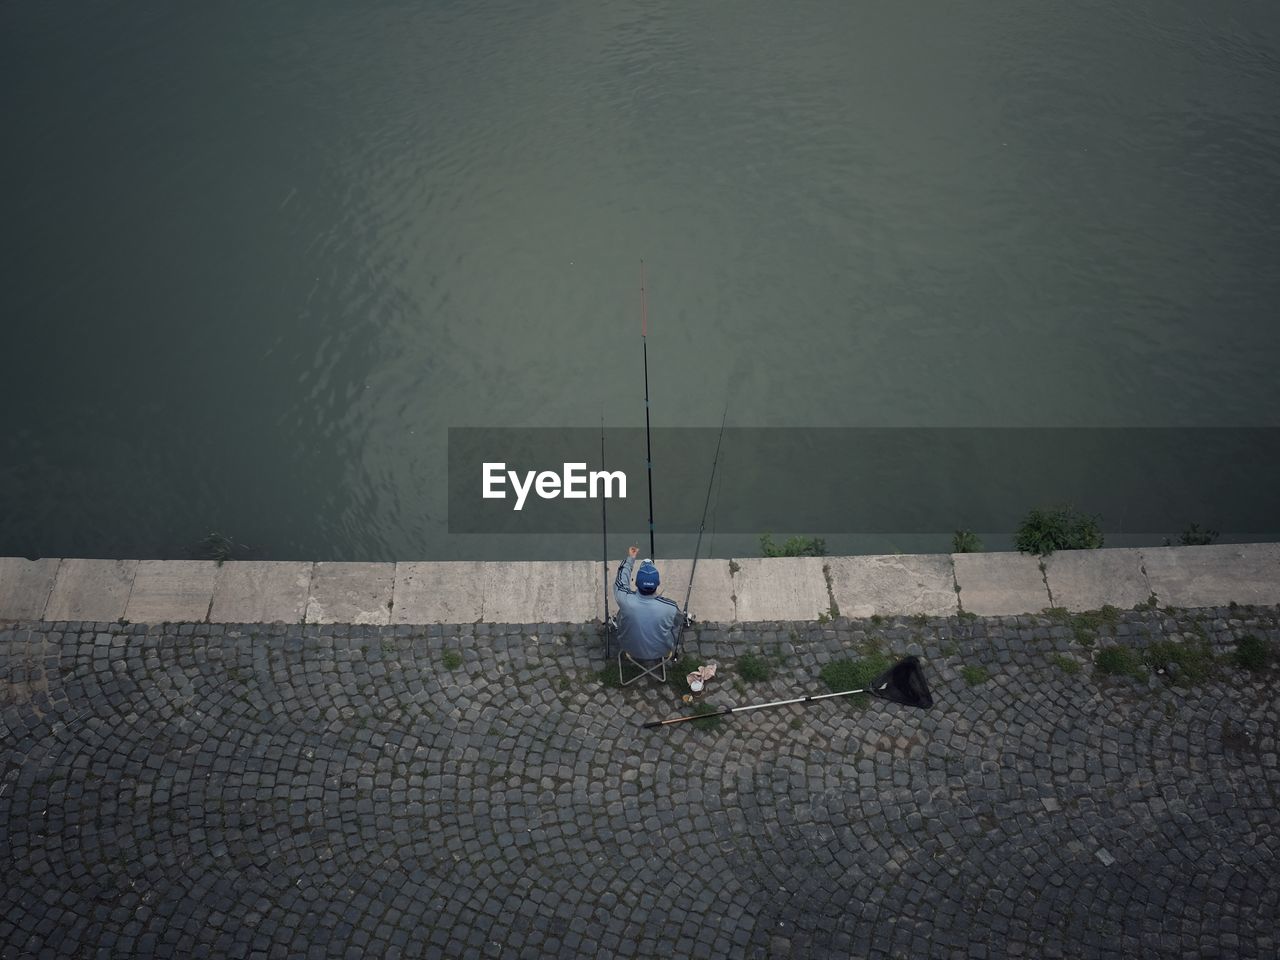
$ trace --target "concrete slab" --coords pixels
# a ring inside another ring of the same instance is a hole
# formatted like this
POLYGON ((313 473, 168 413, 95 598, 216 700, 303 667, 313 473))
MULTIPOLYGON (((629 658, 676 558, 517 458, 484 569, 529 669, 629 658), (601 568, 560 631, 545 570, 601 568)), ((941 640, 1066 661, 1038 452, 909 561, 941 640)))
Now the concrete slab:
POLYGON ((964 611, 982 616, 998 616, 1037 613, 1050 606, 1050 599, 1039 565, 1039 558, 1021 553, 952 554, 956 580, 960 587, 959 601, 964 611))
POLYGON ((597 561, 521 562, 491 562, 484 565, 483 620, 492 623, 586 622, 598 618, 603 604, 601 564, 597 561))
POLYGON ((887 556, 833 557, 828 561, 835 598, 842 614, 851 617, 864 618, 876 615, 922 613, 932 616, 955 616, 959 611, 952 561, 948 555, 895 555, 887 556))
POLYGON ((747 558, 734 561, 733 585, 736 598, 736 619, 740 621, 784 620, 813 620, 830 610, 830 601, 823 569, 826 557, 795 557, 791 558, 747 558))
MULTIPOLYGON (((697 564, 696 580, 689 602, 694 617, 700 622, 731 622, 736 618, 733 598, 733 584, 729 560, 703 557, 697 564)), ((693 563, 691 559, 663 559, 656 562, 661 576, 660 591, 661 595, 675 601, 683 609, 693 563)), ((620 558, 610 563, 610 585, 616 570, 620 558)), ((616 614, 616 605, 611 592, 610 603, 616 614)))
POLYGON ((482 620, 484 604, 484 568, 489 564, 467 561, 447 562, 402 562, 396 564, 393 607, 390 620, 396 624, 473 623, 482 620))
POLYGON ((1140 549, 1119 549, 1076 550, 1056 552, 1045 559, 1045 574, 1053 604, 1074 611, 1097 610, 1107 604, 1126 610, 1148 601, 1152 590, 1142 566, 1142 557, 1140 549))
POLYGON ((1187 607, 1225 605, 1232 601, 1242 604, 1280 604, 1280 543, 1220 544, 1190 547, 1141 548, 1142 560, 1151 589, 1162 606, 1187 607))
POLYGON ((23 558, 0 558, 0 620, 40 620, 49 599, 60 562, 58 558, 46 558, 34 561, 23 558))
POLYGON ((133 586, 124 615, 125 619, 135 623, 195 622, 205 621, 209 613, 218 567, 214 561, 200 560, 145 560, 138 563, 133 586))
POLYGON ((306 623, 389 624, 396 564, 391 563, 318 562, 314 564, 305 616, 306 623))
POLYGON ((213 593, 210 621, 220 623, 268 623, 272 622, 301 623, 305 617, 314 563, 308 562, 236 561, 226 561, 219 570, 213 593))
POLYGON ((129 599, 138 560, 63 559, 60 564, 43 619, 50 621, 114 621, 123 617, 129 599))

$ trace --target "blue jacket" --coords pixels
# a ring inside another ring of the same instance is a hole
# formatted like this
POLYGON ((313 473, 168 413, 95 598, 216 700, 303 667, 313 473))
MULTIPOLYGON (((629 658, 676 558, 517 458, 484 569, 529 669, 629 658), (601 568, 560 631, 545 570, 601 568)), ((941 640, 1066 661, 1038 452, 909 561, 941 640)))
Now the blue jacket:
POLYGON ((614 586, 615 596, 619 611, 617 617, 619 643, 622 649, 638 660, 655 660, 663 657, 674 648, 680 613, 678 606, 674 601, 655 595, 644 595, 631 588, 634 561, 629 556, 620 564, 614 586))

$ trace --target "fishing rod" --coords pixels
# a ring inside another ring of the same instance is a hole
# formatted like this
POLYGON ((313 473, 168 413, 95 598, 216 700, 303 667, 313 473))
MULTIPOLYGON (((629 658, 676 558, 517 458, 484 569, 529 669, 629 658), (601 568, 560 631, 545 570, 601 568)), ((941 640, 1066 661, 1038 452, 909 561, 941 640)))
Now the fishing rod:
POLYGON ((641 279, 640 283, 642 347, 644 360, 645 405, 646 425, 646 463, 648 487, 650 558, 656 558, 653 506, 651 438, 650 429, 650 405, 647 363, 647 298, 645 290, 645 269, 643 258, 641 264, 641 279))
POLYGON ((675 639, 675 649, 679 655, 681 641, 684 629, 690 624, 689 607, 707 514, 715 481, 724 429, 727 419, 728 402, 726 402, 719 432, 703 510, 684 604, 675 639))
POLYGON ((687 715, 643 723, 642 728, 652 728, 712 717, 716 717, 791 704, 816 702, 820 700, 868 693, 879 698, 902 705, 922 709, 930 709, 934 703, 918 657, 908 656, 892 666, 878 677, 867 687, 736 707, 730 706, 712 713, 687 715))
MULTIPOLYGON (((606 665, 611 658, 611 644, 612 634, 609 595, 610 588, 609 559, 607 544, 607 497, 601 496, 602 520, 602 555, 604 574, 604 609, 605 613, 604 626, 606 641, 606 665)), ((606 471, 605 460, 605 445, 604 418, 602 414, 601 419, 600 441, 601 449, 601 471, 606 471)))

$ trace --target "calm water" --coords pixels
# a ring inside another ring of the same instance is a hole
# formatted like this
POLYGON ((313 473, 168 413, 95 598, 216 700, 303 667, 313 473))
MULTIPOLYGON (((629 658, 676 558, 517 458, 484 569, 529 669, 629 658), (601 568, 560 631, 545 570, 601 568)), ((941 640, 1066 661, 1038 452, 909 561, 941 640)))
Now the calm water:
MULTIPOLYGON (((643 424, 637 296, 639 258, 648 261, 653 423, 716 425, 728 397, 731 426, 1280 426, 1280 6, 1259 3, 905 4, 732 2, 300 2, 195 4, 10 0, 0 5, 4 265, 0 301, 6 390, 0 410, 0 554, 178 557, 215 529, 272 558, 377 559, 595 555, 595 538, 449 536, 444 481, 446 429, 452 426, 579 426, 643 424)), ((942 548, 936 542, 831 539, 835 549, 942 548)))

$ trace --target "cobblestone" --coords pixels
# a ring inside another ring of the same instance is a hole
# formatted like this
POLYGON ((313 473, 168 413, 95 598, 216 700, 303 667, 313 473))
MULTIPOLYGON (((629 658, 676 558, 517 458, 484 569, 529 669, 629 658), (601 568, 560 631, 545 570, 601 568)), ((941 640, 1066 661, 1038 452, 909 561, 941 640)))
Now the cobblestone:
POLYGON ((714 729, 638 727, 681 708, 670 686, 605 687, 598 626, 567 624, 401 626, 0 623, 0 956, 790 957, 1276 956, 1274 917, 1280 914, 1276 667, 1256 676, 1224 664, 1215 677, 1191 687, 1105 677, 1092 664, 1105 645, 1205 638, 1224 655, 1243 634, 1280 638, 1276 607, 1131 612, 1082 634, 1048 617, 892 619, 701 626, 688 651, 720 665, 709 703, 761 702, 819 690, 821 665, 880 647, 887 656, 919 651, 937 702, 930 712, 839 699, 727 717, 714 729), (771 680, 735 685, 734 659, 753 652, 773 665, 771 680), (970 684, 962 667, 982 666, 987 680, 970 684))

